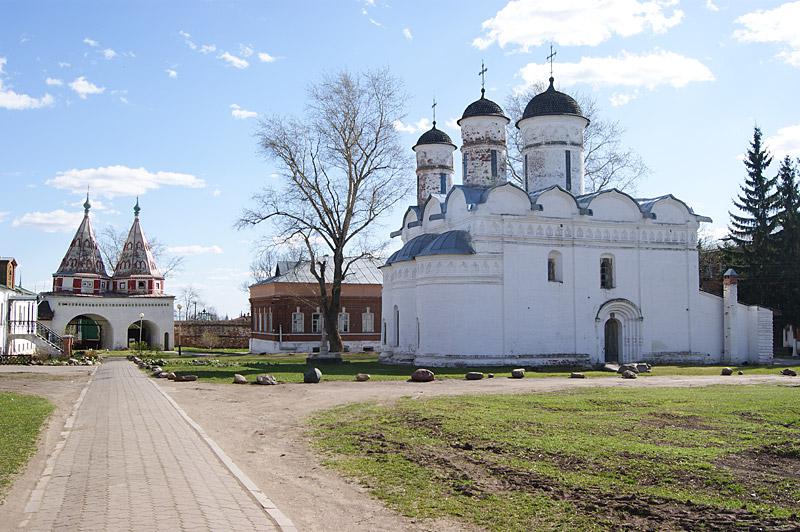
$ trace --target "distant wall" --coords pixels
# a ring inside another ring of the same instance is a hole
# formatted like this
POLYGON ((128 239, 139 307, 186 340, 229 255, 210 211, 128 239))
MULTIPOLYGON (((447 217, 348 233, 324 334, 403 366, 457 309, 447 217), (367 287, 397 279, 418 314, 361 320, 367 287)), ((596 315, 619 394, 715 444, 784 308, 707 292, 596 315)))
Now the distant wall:
POLYGON ((249 348, 250 328, 250 317, 224 321, 175 321, 176 346, 179 340, 182 346, 210 348, 204 341, 204 334, 213 338, 214 342, 213 348, 240 348, 245 349, 249 348))

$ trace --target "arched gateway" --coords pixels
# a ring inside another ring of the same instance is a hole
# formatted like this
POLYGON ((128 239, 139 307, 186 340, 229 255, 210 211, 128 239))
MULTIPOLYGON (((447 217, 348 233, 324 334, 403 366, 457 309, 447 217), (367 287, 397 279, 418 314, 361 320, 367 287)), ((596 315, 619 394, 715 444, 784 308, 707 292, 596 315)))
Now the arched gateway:
POLYGON ((599 309, 596 315, 596 320, 598 339, 598 358, 607 363, 624 363, 638 361, 641 353, 642 345, 642 329, 643 319, 640 309, 632 302, 626 299, 619 298, 606 301, 599 309))

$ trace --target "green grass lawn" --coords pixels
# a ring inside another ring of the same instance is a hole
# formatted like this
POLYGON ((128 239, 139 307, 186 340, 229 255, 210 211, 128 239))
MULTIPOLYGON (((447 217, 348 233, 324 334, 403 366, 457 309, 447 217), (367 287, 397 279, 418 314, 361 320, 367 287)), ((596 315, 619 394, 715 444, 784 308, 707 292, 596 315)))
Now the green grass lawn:
POLYGON ((53 405, 45 399, 37 396, 0 392, 0 497, 7 490, 11 482, 13 475, 21 469, 35 451, 37 438, 45 420, 53 410, 53 405))
MULTIPOLYGON (((221 355, 212 359, 220 361, 218 365, 193 365, 192 361, 208 362, 209 358, 178 357, 162 353, 154 356, 167 359, 168 364, 162 369, 180 374, 195 374, 203 381, 224 383, 231 382, 234 374, 239 372, 253 382, 258 374, 273 374, 280 382, 302 382, 305 369, 306 354, 291 353, 287 354, 231 356, 221 355)), ((345 363, 320 366, 324 380, 351 381, 357 373, 369 373, 374 380, 407 380, 413 371, 414 367, 380 364, 376 353, 347 353, 343 355, 345 363)), ((512 369, 519 366, 462 368, 431 368, 439 379, 463 379, 466 372, 471 370, 493 373, 499 378, 509 377, 512 369)), ((719 375, 722 366, 695 367, 691 366, 657 366, 653 371, 641 376, 660 375, 719 375)), ((563 368, 528 369, 527 377, 568 377, 571 370, 563 368)), ((777 374, 781 368, 744 366, 740 368, 747 374, 777 374)), ((583 371, 587 378, 601 378, 616 377, 614 373, 602 371, 583 371)))
POLYGON ((727 529, 754 526, 775 530, 797 530, 800 510, 800 387, 761 385, 756 386, 638 389, 586 389, 547 394, 466 396, 420 400, 404 399, 389 407, 358 403, 315 415, 310 432, 328 465, 366 485, 371 493, 404 515, 416 518, 452 517, 495 531, 641 529, 727 529))

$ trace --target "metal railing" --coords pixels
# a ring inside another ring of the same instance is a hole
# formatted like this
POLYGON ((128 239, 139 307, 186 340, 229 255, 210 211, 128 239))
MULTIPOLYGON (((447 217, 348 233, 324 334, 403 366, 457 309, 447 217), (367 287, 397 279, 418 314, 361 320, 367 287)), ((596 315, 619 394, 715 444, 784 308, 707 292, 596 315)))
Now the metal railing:
POLYGON ((63 340, 62 336, 46 326, 37 321, 27 320, 22 321, 8 321, 8 329, 9 335, 34 335, 40 338, 59 350, 63 350, 63 340))

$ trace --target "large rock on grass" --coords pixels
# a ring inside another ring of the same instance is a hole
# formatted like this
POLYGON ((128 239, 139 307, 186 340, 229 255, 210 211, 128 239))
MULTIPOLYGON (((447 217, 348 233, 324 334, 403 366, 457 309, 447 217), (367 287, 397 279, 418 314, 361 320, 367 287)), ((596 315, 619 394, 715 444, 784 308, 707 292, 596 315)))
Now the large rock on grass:
POLYGON ((322 372, 317 368, 308 368, 304 374, 304 383, 320 383, 322 376, 322 372))
POLYGON ((622 378, 627 379, 636 379, 638 374, 630 370, 626 370, 621 373, 622 378))
POLYGON ((575 379, 584 379, 585 377, 586 376, 582 373, 580 372, 573 372, 570 374, 570 378, 575 379))
POLYGON ((279 383, 274 376, 270 375, 259 375, 256 379, 256 383, 260 385, 276 385, 279 383))
POLYGON ((726 367, 722 369, 720 374, 723 376, 729 376, 733 375, 734 370, 733 369, 729 367, 726 367))
POLYGON ((246 384, 248 383, 247 378, 240 374, 234 374, 233 379, 233 383, 236 384, 246 384))
POLYGON ((411 377, 411 381, 416 382, 430 382, 435 379, 435 375, 432 371, 423 368, 419 368, 412 373, 411 377))
POLYGON ((198 380, 198 376, 196 375, 176 375, 174 379, 173 378, 174 382, 193 382, 198 380))
POLYGON ((358 373, 355 377, 355 381, 360 382, 365 382, 370 380, 370 375, 365 373, 358 373))
POLYGON ((466 380, 480 380, 484 378, 484 374, 481 372, 476 372, 472 371, 474 372, 467 372, 465 376, 466 380))
POLYGON ((513 369, 511 373, 511 377, 515 379, 521 379, 525 377, 525 369, 523 368, 515 368, 517 369, 513 369))
POLYGON ((794 370, 790 368, 784 368, 781 372, 782 375, 796 377, 798 373, 794 370))

